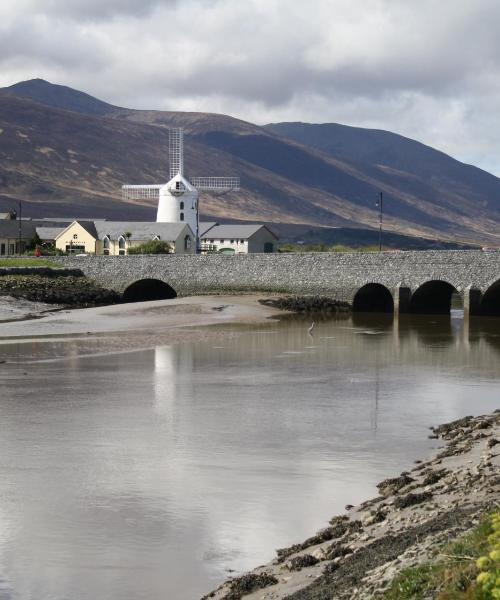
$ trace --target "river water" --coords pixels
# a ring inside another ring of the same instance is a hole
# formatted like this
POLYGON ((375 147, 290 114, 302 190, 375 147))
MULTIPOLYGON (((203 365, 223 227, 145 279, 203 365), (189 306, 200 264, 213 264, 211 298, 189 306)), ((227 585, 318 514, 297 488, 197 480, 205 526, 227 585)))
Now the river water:
POLYGON ((494 320, 464 323, 457 312, 450 317, 407 317, 395 322, 382 316, 358 316, 316 323, 313 336, 307 335, 308 322, 297 320, 273 322, 257 328, 239 327, 239 336, 133 352, 107 353, 104 340, 96 341, 94 356, 81 356, 79 345, 90 341, 68 337, 0 341, 0 439, 0 599, 73 600, 191 600, 200 597, 229 575, 271 560, 275 549, 307 538, 343 508, 376 494, 375 483, 410 467, 415 458, 424 457, 437 442, 428 438, 428 426, 469 414, 484 413, 500 407, 500 327, 494 320))

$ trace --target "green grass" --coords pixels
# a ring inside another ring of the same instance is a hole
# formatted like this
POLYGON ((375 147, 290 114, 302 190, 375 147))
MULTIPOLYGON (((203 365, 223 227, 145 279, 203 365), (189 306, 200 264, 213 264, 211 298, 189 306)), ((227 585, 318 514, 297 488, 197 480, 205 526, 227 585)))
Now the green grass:
POLYGON ((39 258, 14 258, 10 259, 0 259, 0 267, 52 267, 56 268, 58 265, 52 261, 39 258))
POLYGON ((403 570, 393 581, 389 589, 382 595, 377 596, 377 600, 423 600, 429 598, 436 600, 488 600, 493 597, 483 592, 476 583, 476 578, 479 572, 475 561, 487 552, 489 544, 488 537, 492 531, 490 515, 486 515, 482 520, 480 524, 470 532, 442 548, 433 562, 403 570))

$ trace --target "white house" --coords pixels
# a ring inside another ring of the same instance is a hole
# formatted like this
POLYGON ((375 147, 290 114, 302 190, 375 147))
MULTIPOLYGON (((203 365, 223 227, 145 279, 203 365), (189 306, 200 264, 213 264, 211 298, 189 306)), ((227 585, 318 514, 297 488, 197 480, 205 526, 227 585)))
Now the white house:
POLYGON ((278 238, 266 225, 254 224, 219 224, 215 222, 200 222, 199 229, 200 240, 202 253, 218 252, 228 254, 255 253, 269 253, 274 252, 278 238))

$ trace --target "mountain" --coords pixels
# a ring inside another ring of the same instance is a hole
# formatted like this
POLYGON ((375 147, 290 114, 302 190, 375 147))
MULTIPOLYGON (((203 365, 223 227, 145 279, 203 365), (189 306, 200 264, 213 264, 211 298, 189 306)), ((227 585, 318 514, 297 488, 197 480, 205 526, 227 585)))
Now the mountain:
POLYGON ((123 183, 160 183, 166 180, 168 171, 168 127, 183 126, 185 134, 185 167, 188 175, 239 175, 243 184, 240 192, 220 195, 204 193, 200 201, 203 217, 218 220, 260 221, 302 227, 310 232, 316 228, 355 228, 375 230, 378 226, 378 210, 376 204, 380 191, 384 193, 384 229, 397 234, 483 244, 497 244, 500 238, 496 231, 500 217, 500 179, 477 168, 463 164, 440 152, 417 142, 389 132, 363 129, 334 124, 312 125, 297 123, 280 123, 261 127, 225 115, 160 111, 142 111, 116 107, 78 91, 37 79, 0 89, 0 212, 23 200, 23 215, 93 217, 116 219, 155 219, 156 205, 150 201, 126 202, 121 199, 120 188, 123 183))
POLYGON ((18 97, 30 99, 45 105, 89 115, 95 115, 102 116, 115 111, 116 107, 95 98, 86 93, 75 90, 66 86, 52 84, 42 79, 35 79, 27 81, 20 82, 9 87, 0 89, 5 94, 10 94, 18 97))

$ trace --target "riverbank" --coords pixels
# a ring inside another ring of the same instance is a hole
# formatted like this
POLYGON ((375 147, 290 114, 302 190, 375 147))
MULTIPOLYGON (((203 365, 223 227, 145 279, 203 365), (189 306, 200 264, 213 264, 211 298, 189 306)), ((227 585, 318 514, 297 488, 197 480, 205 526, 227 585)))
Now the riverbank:
POLYGON ((277 557, 272 563, 258 568, 246 575, 231 579, 203 598, 217 600, 257 599, 320 600, 369 600, 382 597, 395 576, 403 570, 426 562, 443 560, 439 553, 442 546, 477 524, 482 515, 498 506, 500 497, 500 410, 491 415, 465 418, 434 428, 431 435, 445 443, 426 461, 416 461, 416 466, 396 477, 382 481, 378 486, 379 496, 354 507, 347 505, 345 515, 332 518, 328 527, 301 543, 277 551, 277 557))
MULTIPOLYGON (((107 352, 133 351, 177 343, 215 339, 238 335, 249 326, 268 322, 269 318, 283 313, 277 309, 261 305, 259 301, 260 295, 240 296, 202 296, 136 303, 120 304, 76 309, 4 297, 0 297, 0 339, 32 340, 33 338, 51 340, 58 338, 74 338, 79 340, 77 353, 87 355, 101 352, 105 346, 107 352)), ((61 345, 60 352, 64 357, 64 349, 61 345)))

